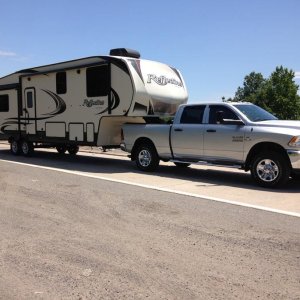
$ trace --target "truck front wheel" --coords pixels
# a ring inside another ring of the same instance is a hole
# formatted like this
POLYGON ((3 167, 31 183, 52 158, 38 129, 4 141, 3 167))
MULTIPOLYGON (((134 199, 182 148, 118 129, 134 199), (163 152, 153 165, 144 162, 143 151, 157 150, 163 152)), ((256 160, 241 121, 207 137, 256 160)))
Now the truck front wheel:
POLYGON ((150 144, 140 144, 142 145, 138 146, 135 152, 135 158, 136 164, 139 169, 143 171, 153 171, 158 167, 159 163, 159 158, 156 151, 155 147, 150 144))
POLYGON ((266 152, 255 155, 251 168, 251 173, 252 177, 260 186, 272 188, 279 187, 285 184, 289 178, 290 172, 291 171, 288 163, 285 158, 278 153, 274 152, 266 152))

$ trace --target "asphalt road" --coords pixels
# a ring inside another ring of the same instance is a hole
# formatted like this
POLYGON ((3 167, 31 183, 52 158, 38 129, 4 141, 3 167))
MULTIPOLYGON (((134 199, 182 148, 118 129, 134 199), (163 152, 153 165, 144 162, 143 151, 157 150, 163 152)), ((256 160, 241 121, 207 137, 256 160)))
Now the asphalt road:
POLYGON ((299 199, 300 191, 300 181, 290 180, 284 188, 278 189, 270 189, 262 188, 256 185, 249 174, 241 170, 228 168, 212 167, 194 165, 188 168, 178 168, 174 164, 167 162, 161 162, 160 167, 154 172, 150 173, 138 171, 134 163, 127 158, 125 152, 119 151, 109 151, 104 153, 94 148, 87 147, 83 148, 84 152, 80 152, 76 157, 70 157, 69 155, 59 156, 55 150, 48 150, 36 151, 33 157, 29 158, 20 156, 16 157, 10 154, 8 144, 0 144, 0 159, 16 162, 33 164, 37 167, 56 168, 66 172, 70 172, 79 173, 83 175, 105 179, 120 182, 126 182, 131 184, 184 194, 186 194, 233 203, 264 208, 262 209, 277 210, 294 215, 300 216, 300 203, 299 199))
MULTIPOLYGON (((78 175, 0 161, 0 299, 181 299, 300 299, 300 219, 296 217, 170 193, 78 175)), ((30 160, 36 164, 58 167, 66 162, 72 162, 73 158, 56 158, 50 153, 45 158, 45 153, 30 160)), ((73 168, 78 169, 78 163, 84 170, 86 160, 78 159, 73 168)), ((92 159, 93 163, 106 164, 105 159, 92 159)))

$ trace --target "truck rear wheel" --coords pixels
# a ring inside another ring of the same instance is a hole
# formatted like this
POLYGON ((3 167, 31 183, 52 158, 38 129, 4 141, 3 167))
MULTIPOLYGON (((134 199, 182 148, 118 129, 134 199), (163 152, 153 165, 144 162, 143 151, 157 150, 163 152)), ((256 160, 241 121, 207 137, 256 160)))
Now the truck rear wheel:
POLYGON ((279 154, 275 152, 266 152, 255 155, 251 168, 251 173, 252 177, 260 186, 272 188, 279 187, 285 184, 289 178, 290 173, 291 171, 287 161, 284 157, 279 154))
POLYGON ((158 155, 154 146, 150 144, 142 144, 136 149, 135 154, 135 158, 136 164, 139 169, 143 171, 153 171, 158 167, 159 163, 159 159, 158 155))

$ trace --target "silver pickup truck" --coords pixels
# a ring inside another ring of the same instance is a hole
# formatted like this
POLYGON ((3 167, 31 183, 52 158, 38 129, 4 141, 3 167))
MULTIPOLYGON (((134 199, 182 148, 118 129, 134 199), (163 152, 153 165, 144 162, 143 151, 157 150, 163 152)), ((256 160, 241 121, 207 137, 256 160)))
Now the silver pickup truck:
POLYGON ((274 116, 261 108, 250 103, 229 103, 222 103, 187 104, 179 107, 172 124, 126 124, 122 128, 122 138, 121 149, 130 153, 131 159, 135 161, 138 168, 144 171, 154 171, 161 161, 172 161, 179 167, 186 167, 192 164, 200 164, 236 167, 251 172, 253 179, 260 185, 266 187, 280 187, 291 177, 299 179, 300 171, 300 121, 287 121, 279 120, 274 116))

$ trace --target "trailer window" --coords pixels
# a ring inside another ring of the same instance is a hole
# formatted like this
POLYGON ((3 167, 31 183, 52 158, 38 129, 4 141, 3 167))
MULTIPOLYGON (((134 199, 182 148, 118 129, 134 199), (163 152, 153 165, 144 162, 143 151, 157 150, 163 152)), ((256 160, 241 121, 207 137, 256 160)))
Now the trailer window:
POLYGON ((0 95, 0 112, 8 112, 9 110, 9 96, 7 95, 0 95))
POLYGON ((56 73, 56 90, 57 94, 65 94, 67 91, 67 87, 66 72, 58 72, 60 73, 56 73))
POLYGON ((102 66, 87 68, 86 73, 87 95, 88 97, 107 96, 109 92, 109 72, 108 65, 104 65, 102 66))
POLYGON ((27 101, 27 108, 33 108, 33 92, 30 91, 26 93, 27 101))

